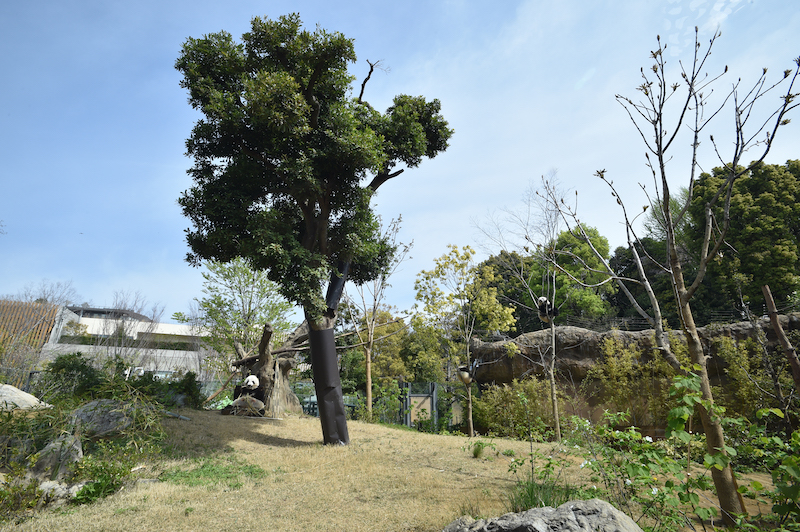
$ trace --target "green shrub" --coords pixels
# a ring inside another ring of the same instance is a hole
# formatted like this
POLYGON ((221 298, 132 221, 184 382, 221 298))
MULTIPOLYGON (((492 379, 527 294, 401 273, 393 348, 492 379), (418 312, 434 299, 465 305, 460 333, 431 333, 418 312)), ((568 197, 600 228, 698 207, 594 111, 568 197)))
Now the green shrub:
POLYGON ((46 366, 45 370, 46 376, 40 377, 39 382, 46 386, 45 390, 40 390, 40 394, 50 402, 71 398, 77 400, 94 398, 97 391, 108 379, 104 373, 93 365, 81 352, 60 355, 46 366))
MULTIPOLYGON (((604 340, 601 347, 602 359, 589 370, 581 385, 584 395, 591 396, 606 410, 614 412, 630 412, 630 423, 638 426, 650 426, 662 423, 670 407, 668 392, 674 371, 661 356, 646 356, 635 343, 626 344, 620 336, 612 335, 604 340)), ((678 355, 681 347, 679 342, 671 341, 674 352, 678 355)))
POLYGON ((185 406, 193 408, 201 408, 205 399, 201 389, 201 385, 197 380, 194 372, 181 373, 168 379, 157 379, 151 372, 147 372, 129 381, 131 387, 150 397, 161 405, 169 407, 176 406, 185 406))
POLYGON ((489 448, 496 451, 496 447, 494 443, 481 440, 476 440, 469 443, 464 449, 470 451, 474 459, 478 459, 482 458, 486 449, 489 448))
POLYGON ((0 523, 10 521, 19 524, 29 517, 31 512, 36 508, 42 496, 41 491, 36 483, 24 483, 20 484, 8 483, 2 483, 0 486, 0 523))
MULTIPOLYGON (((551 437, 554 423, 550 406, 550 387, 547 381, 531 377, 521 381, 516 379, 509 385, 491 386, 479 397, 473 397, 473 416, 476 427, 484 428, 491 433, 498 436, 511 437, 522 440, 543 441, 551 437)), ((559 399, 559 404, 564 404, 563 397, 559 399)))
POLYGON ((596 496, 595 489, 586 489, 568 482, 565 474, 571 463, 563 452, 555 450, 547 456, 533 452, 526 458, 512 460, 508 470, 518 476, 524 470, 523 478, 518 479, 507 498, 507 507, 510 512, 521 512, 531 508, 548 506, 556 507, 571 500, 596 496))
POLYGON ((373 396, 372 415, 370 417, 363 399, 360 398, 358 405, 355 412, 356 419, 360 419, 369 422, 396 424, 402 424, 400 412, 402 404, 401 401, 401 391, 397 381, 389 379, 383 379, 373 386, 373 396))

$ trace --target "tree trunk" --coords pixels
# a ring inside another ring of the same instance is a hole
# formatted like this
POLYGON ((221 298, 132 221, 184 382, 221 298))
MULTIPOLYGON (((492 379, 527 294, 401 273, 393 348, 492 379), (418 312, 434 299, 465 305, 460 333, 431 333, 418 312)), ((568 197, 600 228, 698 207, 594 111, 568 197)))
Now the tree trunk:
POLYGON ((550 383, 551 402, 554 421, 555 436, 557 441, 561 442, 560 420, 559 417, 557 392, 554 371, 556 350, 555 329, 554 320, 551 318, 550 323, 551 336, 550 357, 548 367, 548 376, 550 383))
MULTIPOLYGON (((685 332, 690 359, 692 363, 700 368, 699 373, 701 380, 700 390, 703 401, 713 406, 713 395, 707 371, 706 357, 702 346, 688 301, 684 301, 685 289, 680 266, 678 266, 674 278, 680 302, 680 311, 685 332)), ((723 521, 729 526, 734 525, 734 516, 745 513, 745 508, 738 490, 738 486, 731 467, 729 465, 720 469, 712 466, 711 474, 716 490, 721 510, 723 521)), ((725 441, 721 418, 700 404, 698 407, 707 442, 707 453, 711 455, 728 454, 725 450, 725 441)))
POLYGON ((765 285, 761 287, 764 296, 772 326, 783 348, 785 354, 790 364, 793 379, 796 392, 800 393, 800 363, 796 351, 783 330, 778 319, 777 310, 769 287, 765 285))
POLYGON ((244 366, 259 379, 259 385, 254 395, 259 399, 263 398, 265 414, 276 418, 286 412, 302 413, 302 408, 298 399, 290 387, 289 372, 295 367, 295 360, 294 355, 287 356, 273 356, 270 343, 273 330, 270 324, 265 324, 256 356, 246 357, 244 350, 238 341, 235 345, 236 352, 242 358, 232 363, 234 367, 244 366))
POLYGON ((350 443, 346 420, 346 414, 343 399, 333 328, 315 329, 313 323, 309 320, 309 338, 311 354, 311 361, 319 415, 322 428, 324 444, 343 445, 350 443))
POLYGON ((373 399, 372 388, 372 381, 371 368, 372 370, 371 355, 372 351, 370 347, 365 350, 365 362, 366 384, 366 406, 368 419, 372 421, 372 403, 373 399))
POLYGON ((472 416, 472 400, 471 383, 465 383, 467 394, 467 407, 468 435, 471 439, 475 434, 472 416))

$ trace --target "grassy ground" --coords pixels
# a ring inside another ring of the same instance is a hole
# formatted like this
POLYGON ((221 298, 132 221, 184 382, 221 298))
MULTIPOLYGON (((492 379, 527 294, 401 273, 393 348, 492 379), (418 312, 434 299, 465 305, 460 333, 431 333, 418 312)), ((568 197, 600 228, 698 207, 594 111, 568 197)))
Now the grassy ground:
POLYGON ((163 530, 188 531, 308 530, 343 531, 438 531, 462 514, 493 516, 506 513, 505 498, 515 478, 508 471, 511 450, 517 457, 528 456, 529 443, 497 439, 479 460, 464 448, 470 443, 466 437, 433 435, 357 422, 349 422, 351 445, 342 447, 322 446, 319 419, 292 417, 280 420, 223 416, 215 412, 183 411, 190 421, 169 418, 164 422, 178 459, 147 465, 135 473, 141 479, 170 477, 169 481, 151 482, 141 481, 108 498, 87 506, 46 510, 13 529, 23 531, 79 530, 83 532, 163 530))
MULTIPOLYGON (((516 479, 508 470, 512 457, 527 457, 531 448, 527 442, 481 438, 476 441, 493 442, 479 459, 474 458, 468 445, 474 441, 462 436, 435 435, 353 421, 349 422, 351 444, 343 447, 322 446, 319 419, 293 416, 280 420, 224 416, 216 412, 189 410, 181 412, 189 421, 168 417, 164 422, 174 459, 141 464, 133 475, 139 480, 124 487, 120 492, 92 504, 44 510, 20 525, 4 525, 0 530, 39 531, 79 530, 83 532, 102 531, 301 531, 438 531, 461 515, 492 517, 508 512, 507 497, 516 479)), ((582 457, 569 457, 572 466, 561 471, 571 485, 592 485, 587 472, 579 467, 582 457)), ((535 452, 546 456, 554 451, 553 444, 535 444, 535 452)), ((752 516, 759 510, 754 506, 748 508, 752 516)), ((759 480, 769 482, 765 474, 759 480)))

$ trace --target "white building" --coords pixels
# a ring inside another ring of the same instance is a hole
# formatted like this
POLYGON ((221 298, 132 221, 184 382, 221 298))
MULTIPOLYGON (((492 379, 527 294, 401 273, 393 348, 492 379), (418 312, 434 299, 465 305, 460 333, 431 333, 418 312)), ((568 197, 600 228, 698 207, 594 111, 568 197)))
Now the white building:
POLYGON ((199 333, 189 325, 159 323, 141 314, 124 310, 69 306, 65 307, 33 302, 0 301, 0 351, 8 353, 23 349, 40 353, 38 360, 38 369, 61 354, 80 352, 90 357, 102 356, 131 368, 138 373, 149 371, 158 376, 167 376, 176 371, 192 371, 201 376, 201 363, 207 352, 201 343, 199 333))

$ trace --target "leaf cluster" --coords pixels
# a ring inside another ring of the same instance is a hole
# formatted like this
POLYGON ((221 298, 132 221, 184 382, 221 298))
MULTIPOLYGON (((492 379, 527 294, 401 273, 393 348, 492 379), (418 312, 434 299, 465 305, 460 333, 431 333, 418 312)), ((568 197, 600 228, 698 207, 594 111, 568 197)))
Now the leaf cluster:
POLYGON ((346 68, 356 60, 352 38, 318 28, 313 32, 302 29, 299 15, 291 14, 271 20, 254 17, 251 30, 237 44, 226 31, 186 40, 175 66, 183 74, 182 86, 188 90, 190 104, 203 113, 186 144, 187 154, 195 159, 189 173, 195 183, 178 201, 193 227, 186 232, 191 251, 187 259, 195 265, 205 258, 226 262, 237 256, 247 257, 254 268, 268 271, 268 277, 279 285, 282 295, 318 316, 326 310, 320 287, 331 274, 344 275, 341 264, 353 264, 349 274, 357 284, 372 279, 386 267, 394 250, 388 240, 380 235, 379 224, 368 203, 379 185, 403 171, 392 169, 400 163, 410 168, 446 149, 452 131, 441 116, 439 101, 400 95, 382 115, 361 99, 350 96, 353 77, 346 68), (371 176, 369 185, 362 182, 371 176))

